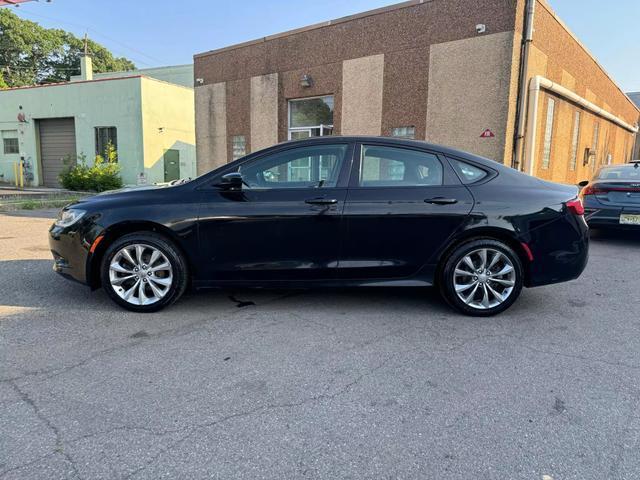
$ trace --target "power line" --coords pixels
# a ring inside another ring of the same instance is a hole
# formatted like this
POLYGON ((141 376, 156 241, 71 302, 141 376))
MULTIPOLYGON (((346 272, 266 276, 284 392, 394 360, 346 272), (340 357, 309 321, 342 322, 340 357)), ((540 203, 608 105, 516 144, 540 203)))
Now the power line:
MULTIPOLYGON (((32 12, 25 9, 21 9, 20 13, 26 13, 30 15, 47 19, 56 22, 80 28, 86 31, 92 31, 96 35, 118 44, 129 50, 145 57, 155 62, 162 64, 166 63, 157 58, 153 57, 118 40, 104 34, 92 27, 62 20, 52 17, 32 12)), ((152 65, 139 59, 138 62, 151 67, 152 65)))

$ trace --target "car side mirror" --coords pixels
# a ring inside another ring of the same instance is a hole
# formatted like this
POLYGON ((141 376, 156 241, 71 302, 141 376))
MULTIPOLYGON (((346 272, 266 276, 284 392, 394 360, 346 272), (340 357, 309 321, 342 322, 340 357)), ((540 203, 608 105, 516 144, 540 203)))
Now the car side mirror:
POLYGON ((589 184, 589 181, 587 180, 585 180, 578 183, 579 188, 580 187, 583 188, 589 184))
POLYGON ((241 173, 237 172, 232 172, 226 174, 222 176, 220 182, 216 185, 221 188, 227 190, 241 190, 243 185, 243 177, 241 173))

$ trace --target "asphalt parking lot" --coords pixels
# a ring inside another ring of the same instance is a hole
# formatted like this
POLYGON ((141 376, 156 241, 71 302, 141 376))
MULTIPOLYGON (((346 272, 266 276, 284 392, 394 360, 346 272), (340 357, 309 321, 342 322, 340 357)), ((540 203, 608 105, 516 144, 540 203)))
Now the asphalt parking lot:
POLYGON ((640 479, 640 235, 593 233, 588 270, 575 282, 524 291, 520 301, 502 316, 482 320, 464 317, 451 312, 433 291, 417 289, 296 291, 216 291, 188 295, 169 310, 149 316, 126 312, 113 305, 102 291, 94 292, 54 275, 46 240, 51 212, 0 214, 0 479, 158 479, 162 478, 325 479, 640 479))

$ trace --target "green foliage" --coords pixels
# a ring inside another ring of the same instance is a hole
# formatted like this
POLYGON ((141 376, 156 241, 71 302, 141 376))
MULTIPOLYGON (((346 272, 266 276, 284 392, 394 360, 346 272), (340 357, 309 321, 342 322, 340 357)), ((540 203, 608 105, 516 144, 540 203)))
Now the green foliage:
POLYGON ((113 151, 110 157, 106 160, 100 154, 95 157, 93 166, 87 166, 85 155, 79 155, 75 163, 73 157, 68 156, 63 160, 67 167, 61 174, 59 178, 63 187, 69 190, 76 191, 94 191, 99 192, 121 188, 123 185, 122 180, 119 174, 120 168, 117 162, 117 154, 112 146, 113 151))
MULTIPOLYGON (((3 84, 10 87, 65 81, 69 80, 70 76, 80 74, 80 56, 84 50, 84 41, 71 33, 60 29, 47 29, 34 22, 22 19, 6 8, 1 8, 0 14, 0 89, 3 84)), ((95 42, 88 40, 89 51, 92 55, 94 73, 113 71, 133 70, 136 66, 129 60, 122 57, 114 57, 106 48, 95 42)))

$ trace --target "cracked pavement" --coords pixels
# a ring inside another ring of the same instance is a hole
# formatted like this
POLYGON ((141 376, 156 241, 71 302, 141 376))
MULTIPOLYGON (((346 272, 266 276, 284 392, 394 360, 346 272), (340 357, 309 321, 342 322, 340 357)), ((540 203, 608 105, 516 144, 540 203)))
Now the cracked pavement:
POLYGON ((46 239, 52 211, 0 215, 0 479, 159 479, 163 478, 252 479, 342 478, 463 479, 625 479, 640 478, 640 298, 637 285, 640 266, 640 235, 593 233, 590 266, 581 278, 571 283, 526 290, 515 307, 499 317, 481 320, 459 316, 448 309, 433 290, 415 289, 292 291, 215 291, 187 295, 171 309, 148 316, 119 310, 102 291, 92 292, 53 274, 46 239))

